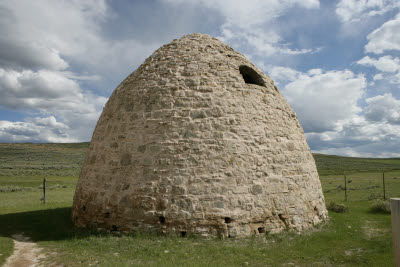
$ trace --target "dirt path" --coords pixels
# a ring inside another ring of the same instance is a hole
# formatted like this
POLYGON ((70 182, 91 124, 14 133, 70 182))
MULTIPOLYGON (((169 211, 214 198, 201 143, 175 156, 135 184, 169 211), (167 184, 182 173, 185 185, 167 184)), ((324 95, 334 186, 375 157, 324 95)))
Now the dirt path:
POLYGON ((24 236, 22 232, 21 234, 16 234, 12 236, 14 240, 14 252, 7 260, 3 267, 14 267, 35 266, 39 266, 39 260, 43 257, 40 253, 41 249, 34 242, 30 241, 29 237, 24 236))

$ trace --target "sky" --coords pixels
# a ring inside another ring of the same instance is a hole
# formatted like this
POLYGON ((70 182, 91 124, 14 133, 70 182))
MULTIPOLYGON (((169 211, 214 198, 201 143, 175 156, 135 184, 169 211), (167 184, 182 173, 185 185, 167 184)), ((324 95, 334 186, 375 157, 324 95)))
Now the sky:
POLYGON ((216 37, 244 55, 273 79, 298 116, 312 152, 359 157, 400 157, 400 0, 213 0, 84 0, 0 0, 0 142, 77 142, 90 141, 95 125, 108 98, 120 82, 133 71, 159 47, 186 34, 200 32, 216 37))

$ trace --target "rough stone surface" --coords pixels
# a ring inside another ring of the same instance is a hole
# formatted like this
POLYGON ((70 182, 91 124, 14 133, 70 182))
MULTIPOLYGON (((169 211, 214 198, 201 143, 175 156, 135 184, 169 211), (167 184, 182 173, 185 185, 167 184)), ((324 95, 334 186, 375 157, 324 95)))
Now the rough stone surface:
POLYGON ((327 212, 315 163, 296 115, 276 87, 271 79, 239 53, 217 39, 201 34, 191 34, 162 46, 116 88, 105 107, 96 127, 82 169, 77 186, 71 216, 78 227, 89 226, 117 231, 146 231, 186 235, 236 237, 279 232, 287 228, 298 230, 309 228, 325 219, 327 212))

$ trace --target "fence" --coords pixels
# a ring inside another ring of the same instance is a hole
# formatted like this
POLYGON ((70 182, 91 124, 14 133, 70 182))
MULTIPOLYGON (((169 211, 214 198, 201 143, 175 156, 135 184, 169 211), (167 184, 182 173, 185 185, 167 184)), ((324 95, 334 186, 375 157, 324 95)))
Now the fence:
POLYGON ((370 173, 345 173, 342 175, 334 175, 322 176, 320 177, 325 197, 332 200, 339 201, 360 201, 364 200, 367 201, 377 199, 381 199, 386 200, 390 198, 396 198, 400 197, 400 171, 394 171, 390 172, 370 173))

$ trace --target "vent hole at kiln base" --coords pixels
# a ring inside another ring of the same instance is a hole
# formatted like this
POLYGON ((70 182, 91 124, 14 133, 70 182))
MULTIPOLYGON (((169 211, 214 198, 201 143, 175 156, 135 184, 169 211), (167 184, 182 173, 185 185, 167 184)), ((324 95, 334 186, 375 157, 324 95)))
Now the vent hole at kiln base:
POLYGON ((165 217, 164 216, 160 216, 159 218, 159 222, 162 224, 166 223, 165 222, 165 217))
POLYGON ((288 224, 286 220, 282 214, 278 214, 279 219, 284 223, 287 228, 288 224))
POLYGON ((259 227, 258 229, 258 233, 263 234, 261 233, 265 233, 265 229, 263 227, 259 227))
POLYGON ((112 229, 113 231, 117 231, 118 229, 119 228, 115 225, 112 225, 112 229))
POLYGON ((185 231, 181 231, 181 237, 186 237, 187 232, 185 231))
POLYGON ((85 213, 86 209, 86 206, 84 205, 83 204, 82 209, 85 213))
POLYGON ((106 212, 104 215, 104 218, 109 218, 110 216, 110 212, 106 212))
POLYGON ((225 217, 224 219, 226 224, 232 223, 231 222, 231 218, 229 217, 225 217))
POLYGON ((243 65, 239 67, 239 70, 246 84, 253 84, 261 86, 264 86, 264 82, 261 76, 256 71, 249 67, 244 65, 243 65))

